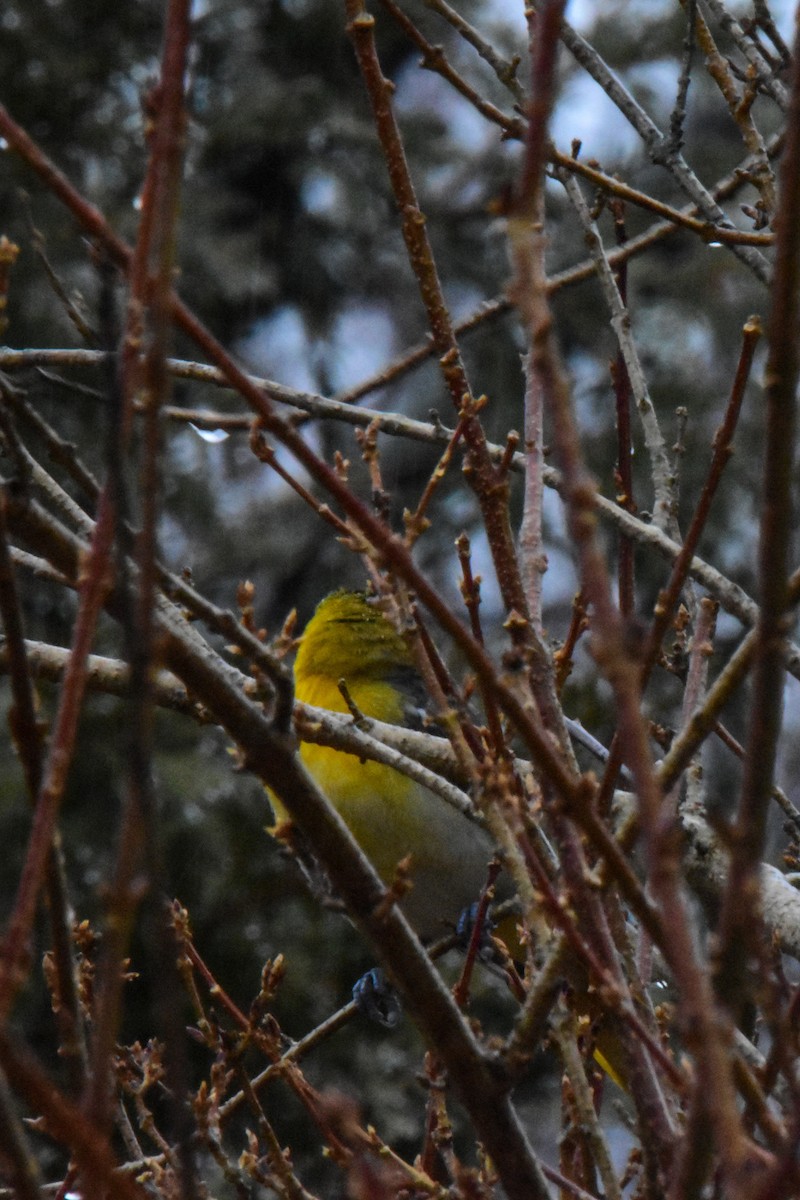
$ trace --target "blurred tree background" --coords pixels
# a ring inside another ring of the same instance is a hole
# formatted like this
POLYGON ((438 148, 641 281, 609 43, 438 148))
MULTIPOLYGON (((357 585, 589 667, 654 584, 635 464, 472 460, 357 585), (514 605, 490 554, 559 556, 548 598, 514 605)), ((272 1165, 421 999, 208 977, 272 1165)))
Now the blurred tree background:
MULTIPOLYGON (((382 371, 425 342, 427 327, 341 5, 322 0, 220 0, 196 5, 176 289, 250 372, 298 391, 345 398, 375 377, 362 402, 372 408, 453 426, 452 410, 434 356, 382 380, 382 371)), ((290 968, 274 1009, 288 1035, 298 1037, 347 1000, 352 983, 374 960, 341 914, 322 911, 264 833, 268 803, 259 782, 237 768, 224 733, 162 711, 157 718, 157 781, 169 889, 190 910, 195 943, 234 999, 246 1008, 266 959, 291 946, 290 968)), ((516 312, 503 302, 510 276, 505 222, 523 148, 433 70, 420 69, 420 50, 388 5, 376 4, 377 40, 452 317, 458 322, 497 304, 461 341, 489 439, 500 444, 522 426, 524 341, 516 312)), ((147 154, 145 98, 158 72, 164 5, 151 0, 120 6, 100 0, 7 1, 0 16, 0 100, 119 234, 135 240, 147 154)), ((363 586, 364 568, 301 498, 250 453, 246 427, 220 432, 175 420, 165 424, 160 555, 220 606, 234 607, 240 581, 253 581, 256 624, 275 636, 293 608, 301 628, 319 598, 336 586, 363 586)), ((766 283, 727 247, 675 228, 628 264, 627 299, 649 390, 677 466, 680 528, 692 514, 737 362, 744 320, 767 309, 766 283)), ((93 250, 73 219, 12 152, 0 154, 0 231, 21 248, 9 284, 5 341, 11 348, 97 347, 105 304, 93 250)), ((60 823, 75 913, 98 923, 114 856, 126 752, 126 708, 117 698, 95 694, 87 702, 60 823)), ((668 131, 686 51, 688 2, 584 0, 566 14, 662 130, 668 131)), ((553 292, 553 309, 591 467, 606 498, 617 497, 615 397, 610 367, 617 346, 598 282, 590 276, 553 292)), ((677 209, 688 199, 570 52, 562 47, 552 133, 557 149, 580 159, 677 209)), ((361 1022, 321 1046, 308 1073, 313 1082, 358 1091, 366 1119, 379 1121, 382 1136, 410 1154, 421 1133, 407 1063, 422 1047, 409 1025, 387 1034, 361 1022)), ((522 110, 529 81, 523 5, 460 0, 458 10, 507 61, 521 60, 511 89, 430 3, 403 0, 402 11, 484 99, 512 118, 522 110)), ((753 595, 763 427, 759 388, 748 388, 731 463, 698 550, 753 595)), ((415 549, 418 564, 454 606, 460 606, 454 538, 466 530, 483 583, 483 627, 498 646, 504 614, 476 499, 453 469, 436 495, 434 524, 415 549)), ((15 369, 12 382, 100 477, 107 413, 101 368, 66 364, 15 369)), ((694 43, 683 153, 708 189, 736 170, 743 158, 742 135, 694 43)), ((381 470, 391 524, 401 531, 403 509, 414 508, 441 451, 438 445, 380 436, 381 470)), ((546 634, 555 645, 566 637, 577 579, 559 500, 549 493, 544 507, 550 569, 544 579, 546 634)), ((7 847, 0 869, 3 913, 11 907, 30 822, 16 757, 7 743, 0 768, 0 831, 7 847)), ((75 600, 55 584, 21 573, 28 637, 67 646, 75 600)), ((585 238, 561 185, 547 184, 548 275, 554 279, 586 259, 585 238)), ((564 708, 607 744, 615 728, 606 687, 579 646, 564 708)), ((307 1186, 336 1195, 335 1171, 321 1156, 299 1108, 290 1100, 274 1122, 307 1186)), ((303 436, 329 460, 346 457, 354 491, 379 505, 352 425, 307 419, 303 436)), ((583 184, 609 248, 652 227, 658 215, 628 203, 617 234, 607 197, 583 184)), ((243 404, 231 391, 180 378, 173 404, 241 416, 243 404)), ((48 998, 36 972, 17 1017, 35 1047, 52 1049, 48 998)), ((151 1036, 151 1001, 146 977, 131 985, 122 1030, 127 1040, 151 1036)), ((663 579, 661 560, 637 550, 636 613, 646 622, 663 579)), ((647 699, 663 724, 677 726, 682 684, 663 671, 647 699)), ((758 229, 756 187, 745 180, 725 209, 741 228, 758 229)), ((634 499, 642 514, 652 502, 647 457, 636 425, 633 450, 634 499)), ((751 111, 767 141, 783 118, 769 96, 757 93, 751 111)), ((503 1026, 508 1001, 490 981, 482 987, 483 1020, 503 1026)), ((713 800, 735 791, 739 765, 718 754, 713 800)), ((721 615, 715 650, 721 662, 742 635, 737 619, 721 615)), ((97 653, 121 654, 120 634, 109 618, 99 626, 97 653)), ((555 1085, 547 1072, 534 1078, 539 1122, 555 1085)), ((712 26, 721 55, 740 53, 728 28, 712 26)), ((52 717, 56 685, 41 684, 42 720, 52 717)), ((736 699, 725 716, 741 737, 745 706, 736 699)), ((187 338, 176 335, 175 356, 197 358, 187 338)), ((516 476, 511 519, 521 519, 522 483, 516 476)), ((147 949, 136 934, 130 954, 136 970, 147 949)), ((771 9, 788 38, 789 5, 771 9)), ((791 777, 797 751, 786 750, 781 775, 791 777)), ((43 1150, 47 1176, 65 1163, 43 1150)), ((727 4, 743 18, 764 5, 727 4)))

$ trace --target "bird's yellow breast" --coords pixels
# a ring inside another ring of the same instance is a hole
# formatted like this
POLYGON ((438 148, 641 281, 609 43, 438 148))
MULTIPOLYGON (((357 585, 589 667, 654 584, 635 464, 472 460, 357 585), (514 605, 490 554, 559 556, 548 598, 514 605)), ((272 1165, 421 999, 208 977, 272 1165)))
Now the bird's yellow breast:
MULTIPOLYGON (((300 752, 304 764, 340 814, 363 849, 383 878, 390 878, 399 860, 411 853, 418 867, 429 856, 431 806, 443 804, 428 791, 390 767, 312 743, 303 743, 300 752)), ((367 680, 347 684, 352 700, 363 714, 392 724, 402 721, 402 698, 392 686, 381 681, 367 680)), ((337 684, 322 676, 308 676, 297 688, 297 699, 333 711, 347 711, 347 706, 337 684)))
MULTIPOLYGON (((299 752, 306 767, 333 804, 385 882, 391 882, 399 862, 411 855, 411 890, 402 906, 415 928, 426 937, 441 934, 469 904, 478 899, 487 875, 487 868, 493 852, 491 841, 482 829, 428 789, 390 767, 312 743, 303 743, 299 752)), ((382 680, 348 679, 348 690, 356 706, 365 715, 390 723, 402 724, 404 713, 404 699, 394 686, 382 680)), ((307 675, 297 681, 297 697, 304 702, 333 711, 348 711, 337 684, 325 676, 307 675)), ((278 803, 279 816, 285 815, 278 803)))

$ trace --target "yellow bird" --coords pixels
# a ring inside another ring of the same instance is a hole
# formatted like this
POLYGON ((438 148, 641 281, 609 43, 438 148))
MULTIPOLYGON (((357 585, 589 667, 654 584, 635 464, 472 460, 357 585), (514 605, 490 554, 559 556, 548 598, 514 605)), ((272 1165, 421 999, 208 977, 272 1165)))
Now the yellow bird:
MULTIPOLYGON (((410 888, 402 904, 403 910, 419 935, 426 939, 441 936, 480 895, 495 848, 484 830, 428 789, 390 767, 317 744, 303 743, 300 752, 306 767, 333 804, 385 882, 391 882, 399 862, 411 855, 410 888)), ((353 703, 362 714, 390 724, 421 727, 425 694, 405 641, 382 612, 361 593, 338 591, 322 600, 302 636, 294 667, 296 697, 300 701, 336 712, 349 711, 338 682, 344 680, 353 703)), ((285 817, 282 807, 272 799, 279 820, 285 817)))
MULTIPOLYGON (((314 743, 302 743, 300 753, 306 767, 333 804, 384 881, 390 884, 401 861, 411 856, 410 887, 402 902, 403 911, 423 940, 442 936, 480 896, 496 849, 485 830, 428 789, 390 767, 314 743)), ((360 593, 341 590, 322 599, 302 636, 294 667, 296 699, 335 712, 349 712, 339 684, 344 679, 351 700, 360 713, 386 723, 410 727, 422 725, 425 692, 404 639, 377 606, 360 593)), ((619 1044, 604 1031, 594 1058, 621 1087, 624 1067, 619 1044)), ((504 941, 519 957, 520 949, 513 920, 506 920, 499 930, 504 941)), ((274 831, 279 837, 287 815, 275 797, 271 797, 277 819, 274 831)), ((507 881, 501 881, 500 894, 509 893, 507 881)), ((597 1007, 587 1001, 588 1011, 597 1007)))

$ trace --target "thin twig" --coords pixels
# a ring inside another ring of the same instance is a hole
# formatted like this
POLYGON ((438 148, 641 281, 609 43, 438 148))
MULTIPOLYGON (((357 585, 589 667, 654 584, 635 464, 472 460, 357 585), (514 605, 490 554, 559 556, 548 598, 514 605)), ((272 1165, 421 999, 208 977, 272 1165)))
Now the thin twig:
POLYGON ((564 172, 560 172, 559 177, 583 227, 585 239, 596 264, 598 275, 611 316, 611 324, 618 341, 632 391, 636 410, 642 423, 645 445, 650 456, 654 494, 654 521, 657 526, 677 540, 676 503, 674 492, 673 470, 632 335, 630 316, 621 296, 598 230, 576 180, 564 172))
POLYGON ((675 104, 670 119, 670 153, 679 154, 683 147, 687 103, 695 45, 694 20, 697 0, 686 0, 687 19, 683 50, 683 57, 679 79, 675 104))
POLYGON ((597 1167, 606 1200, 622 1200, 622 1194, 612 1160, 607 1138, 601 1127, 586 1074, 585 1066, 578 1048, 574 1014, 564 1006, 553 1022, 553 1030, 570 1084, 582 1133, 587 1136, 593 1160, 597 1167))
MULTIPOLYGON (((668 140, 591 45, 565 21, 562 26, 562 39, 569 50, 580 64, 596 81, 641 138, 652 160, 670 171, 678 184, 710 222, 724 226, 731 224, 711 194, 703 185, 682 156, 670 152, 668 140)), ((769 265, 757 249, 741 245, 729 245, 730 251, 746 264, 762 282, 769 283, 771 271, 769 265)))
MULTIPOLYGON (((531 362, 530 355, 523 357, 523 367, 525 379, 524 418, 524 453, 526 465, 524 480, 523 511, 519 536, 520 567, 523 581, 529 600, 531 618, 539 636, 543 636, 543 578, 547 568, 547 558, 544 546, 544 514, 543 503, 544 481, 544 409, 541 385, 531 362)), ((536 224, 544 224, 542 213, 536 224)))
POLYGON ((524 103, 524 91, 517 78, 520 59, 517 55, 510 61, 503 59, 494 46, 456 10, 444 0, 425 0, 426 6, 440 15, 475 49, 480 56, 491 68, 499 80, 509 91, 520 106, 524 103))
POLYGON ((697 40, 706 56, 707 69, 719 88, 733 118, 741 131, 743 143, 752 157, 753 164, 748 174, 760 193, 761 222, 765 223, 772 219, 775 210, 776 196, 774 175, 770 166, 766 142, 753 120, 752 101, 756 96, 752 80, 748 80, 748 91, 744 93, 734 77, 729 61, 718 49, 709 28, 700 12, 695 10, 694 18, 697 40))
POLYGON ((738 20, 720 0, 704 0, 724 31, 730 36, 753 70, 753 75, 757 86, 773 99, 780 109, 790 118, 791 95, 781 81, 776 78, 773 66, 762 54, 758 45, 752 38, 747 37, 738 20))
POLYGON ((54 837, 56 819, 74 749, 82 700, 86 685, 85 667, 99 614, 107 591, 106 568, 112 535, 111 510, 103 503, 80 585, 78 613, 75 620, 71 653, 61 692, 50 745, 36 801, 33 826, 13 908, 6 932, 0 968, 0 1013, 7 1015, 25 976, 24 967, 28 939, 34 918, 38 897, 54 837))
POLYGON ((46 1121, 49 1135, 66 1147, 78 1163, 89 1195, 107 1195, 113 1200, 147 1200, 147 1195, 132 1178, 117 1170, 117 1164, 107 1144, 79 1107, 65 1098, 35 1060, 13 1040, 5 1028, 0 1028, 0 1068, 4 1071, 10 1085, 18 1095, 24 1096, 30 1108, 46 1121))

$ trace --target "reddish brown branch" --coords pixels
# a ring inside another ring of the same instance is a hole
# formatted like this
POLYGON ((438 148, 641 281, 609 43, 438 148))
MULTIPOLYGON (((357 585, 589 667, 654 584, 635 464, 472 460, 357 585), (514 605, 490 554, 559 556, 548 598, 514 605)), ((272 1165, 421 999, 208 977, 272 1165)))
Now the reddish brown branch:
POLYGON ((163 889, 152 760, 154 719, 155 609, 159 570, 156 533, 160 498, 160 410, 170 394, 171 377, 166 364, 172 336, 172 284, 186 120, 184 99, 190 24, 190 0, 170 0, 166 15, 160 81, 149 97, 153 130, 136 247, 131 264, 131 292, 118 380, 112 363, 108 375, 112 429, 108 442, 108 471, 115 502, 119 572, 126 578, 129 544, 124 480, 135 401, 143 407, 142 452, 138 492, 140 523, 133 586, 124 590, 121 614, 130 669, 129 698, 128 789, 121 827, 96 993, 92 1077, 86 1106, 98 1126, 110 1124, 110 1067, 121 1016, 124 961, 137 908, 145 895, 140 877, 143 867, 151 889, 145 908, 154 987, 154 1006, 158 1032, 163 1041, 169 1139, 179 1149, 182 1195, 190 1199, 197 1191, 189 1149, 191 1128, 184 1057, 183 1027, 173 999, 177 986, 176 947, 159 898, 163 889))
POLYGON ((107 1196, 112 1200, 146 1200, 148 1193, 129 1176, 118 1171, 118 1166, 104 1138, 76 1105, 69 1102, 45 1075, 36 1061, 13 1041, 5 1031, 0 1027, 0 1065, 14 1091, 25 1100, 31 1110, 43 1118, 50 1135, 63 1145, 77 1161, 87 1196, 107 1196))
POLYGON ((54 838, 56 820, 74 750, 78 724, 86 682, 86 664, 93 640, 97 619, 106 596, 108 561, 112 537, 112 516, 109 504, 103 503, 95 530, 93 542, 82 571, 78 612, 75 621, 71 652, 62 687, 49 750, 37 798, 33 824, 15 901, 6 932, 0 965, 0 1016, 8 1017, 14 998, 25 977, 28 943, 43 879, 54 838))

